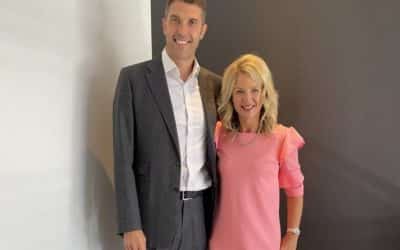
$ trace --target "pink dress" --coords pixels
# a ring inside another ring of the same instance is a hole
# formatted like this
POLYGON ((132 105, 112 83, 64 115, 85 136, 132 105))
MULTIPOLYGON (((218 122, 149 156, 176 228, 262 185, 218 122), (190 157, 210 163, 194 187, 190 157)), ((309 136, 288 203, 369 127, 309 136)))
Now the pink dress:
POLYGON ((220 174, 220 198, 210 242, 210 250, 279 250, 281 237, 279 214, 279 189, 283 188, 288 196, 303 196, 303 177, 298 160, 298 149, 304 145, 304 140, 293 127, 289 128, 279 124, 269 135, 258 135, 254 133, 229 133, 223 129, 219 121, 216 128, 216 142, 219 159, 218 169, 220 174))

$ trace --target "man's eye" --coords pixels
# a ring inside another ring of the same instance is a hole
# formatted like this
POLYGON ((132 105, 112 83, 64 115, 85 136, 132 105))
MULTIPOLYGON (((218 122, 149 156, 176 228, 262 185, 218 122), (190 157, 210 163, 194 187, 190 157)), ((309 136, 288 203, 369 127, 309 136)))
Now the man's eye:
POLYGON ((193 25, 197 24, 197 20, 193 20, 193 19, 189 21, 190 26, 191 25, 193 25))

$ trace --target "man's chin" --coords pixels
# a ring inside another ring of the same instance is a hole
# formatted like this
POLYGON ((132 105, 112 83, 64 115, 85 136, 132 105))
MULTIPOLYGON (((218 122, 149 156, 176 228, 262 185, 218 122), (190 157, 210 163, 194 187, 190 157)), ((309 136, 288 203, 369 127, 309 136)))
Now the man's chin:
POLYGON ((181 51, 183 50, 180 51, 175 53, 174 52, 173 59, 178 60, 184 61, 189 60, 193 60, 195 58, 195 54, 192 52, 181 51))

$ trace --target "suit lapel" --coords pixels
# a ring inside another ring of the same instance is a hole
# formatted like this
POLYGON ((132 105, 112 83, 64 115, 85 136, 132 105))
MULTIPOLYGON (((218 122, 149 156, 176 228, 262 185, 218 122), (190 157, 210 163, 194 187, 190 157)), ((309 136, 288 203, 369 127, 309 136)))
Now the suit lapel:
POLYGON ((199 74, 198 80, 199 84, 200 92, 203 104, 206 120, 206 126, 210 136, 213 138, 216 121, 216 108, 214 91, 214 87, 209 81, 207 78, 207 74, 201 67, 199 74))
MULTIPOLYGON (((179 157, 180 155, 179 145, 176 125, 171 102, 164 71, 160 57, 152 61, 148 66, 149 70, 146 75, 149 87, 153 96, 154 100, 158 107, 165 123, 167 127, 177 153, 179 157)), ((207 131, 210 138, 213 138, 216 121, 216 108, 214 92, 214 86, 208 81, 206 72, 201 68, 199 73, 198 80, 201 97, 205 114, 207 131)))
POLYGON ((208 170, 213 180, 214 184, 216 183, 216 176, 217 176, 215 167, 215 148, 213 140, 217 114, 216 113, 215 92, 213 83, 208 79, 208 75, 206 71, 201 68, 200 70, 198 79, 200 92, 203 104, 204 111, 205 115, 207 137, 206 135, 207 155, 207 160, 209 164, 206 164, 208 170))
POLYGON ((147 81, 154 99, 159 109, 173 142, 176 151, 179 157, 180 157, 179 145, 178 141, 177 130, 174 116, 171 102, 164 71, 162 63, 160 58, 152 60, 149 66, 149 70, 147 75, 147 81))

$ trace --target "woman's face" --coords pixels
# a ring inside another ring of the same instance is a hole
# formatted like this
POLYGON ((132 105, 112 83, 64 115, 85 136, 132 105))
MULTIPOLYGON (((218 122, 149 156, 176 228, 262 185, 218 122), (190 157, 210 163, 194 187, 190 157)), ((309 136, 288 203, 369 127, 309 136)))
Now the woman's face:
POLYGON ((234 108, 238 115, 240 121, 244 121, 253 123, 254 122, 258 124, 260 117, 260 113, 262 105, 261 90, 261 86, 254 81, 248 74, 239 73, 236 84, 233 89, 232 97, 233 103, 234 108))

